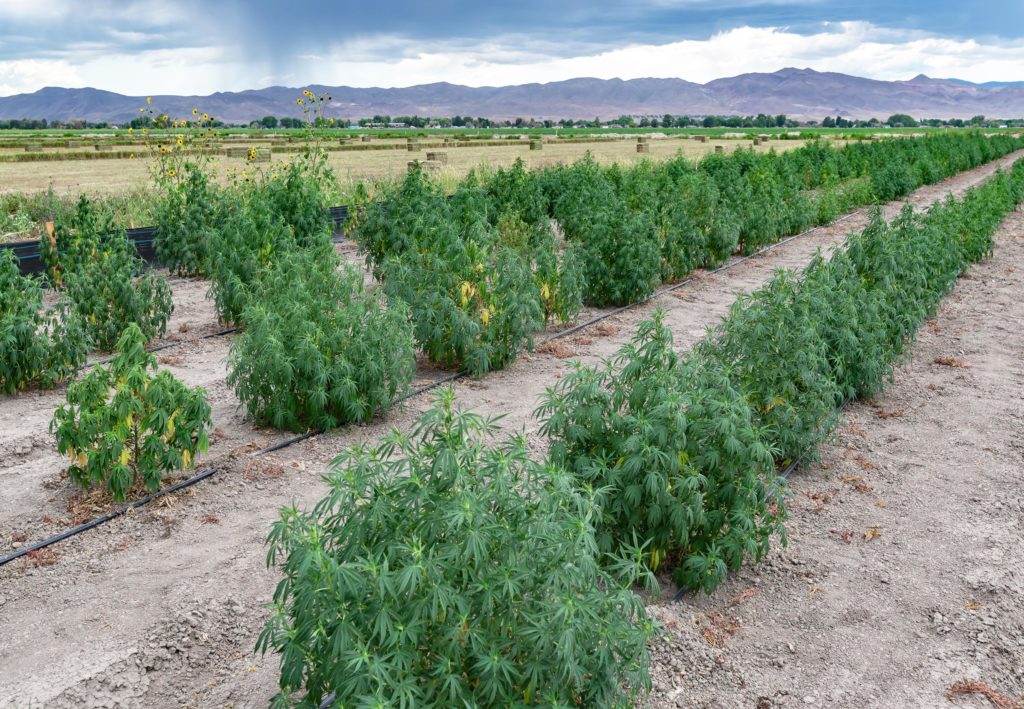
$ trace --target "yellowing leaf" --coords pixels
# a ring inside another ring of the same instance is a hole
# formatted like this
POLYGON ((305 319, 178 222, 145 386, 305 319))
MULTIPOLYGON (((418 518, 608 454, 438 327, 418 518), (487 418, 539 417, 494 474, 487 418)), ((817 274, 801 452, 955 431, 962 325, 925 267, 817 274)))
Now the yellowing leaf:
POLYGON ((122 465, 128 465, 130 458, 130 453, 127 448, 123 448, 119 457, 119 463, 122 465))
POLYGON ((191 464, 191 455, 189 451, 185 450, 182 454, 182 458, 184 467, 189 467, 191 464))

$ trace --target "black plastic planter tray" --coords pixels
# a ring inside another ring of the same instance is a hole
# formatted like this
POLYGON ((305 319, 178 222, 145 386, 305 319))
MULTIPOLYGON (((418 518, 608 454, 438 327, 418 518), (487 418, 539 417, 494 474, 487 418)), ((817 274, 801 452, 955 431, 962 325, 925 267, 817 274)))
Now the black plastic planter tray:
MULTIPOLYGON (((0 243, 0 247, 11 250, 18 261, 21 275, 29 275, 41 273, 45 270, 41 258, 39 240, 0 243)), ((155 242, 157 235, 157 227, 140 227, 125 230, 127 237, 134 243, 138 256, 148 263, 156 263, 155 242)), ((329 213, 334 222, 336 230, 348 219, 349 209, 347 205, 327 208, 329 213)))

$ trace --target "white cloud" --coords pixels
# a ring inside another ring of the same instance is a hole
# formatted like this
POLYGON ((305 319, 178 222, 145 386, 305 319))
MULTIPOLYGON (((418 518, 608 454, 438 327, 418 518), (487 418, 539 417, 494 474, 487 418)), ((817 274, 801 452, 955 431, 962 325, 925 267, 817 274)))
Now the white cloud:
POLYGON ((14 60, 12 61, 0 61, 0 95, 9 95, 35 91, 45 86, 80 86, 82 82, 77 70, 65 61, 35 60, 14 60))
POLYGON ((65 16, 72 11, 72 3, 68 0, 1 0, 0 5, 0 18, 11 20, 41 22, 51 21, 65 16))
POLYGON ((522 52, 503 40, 494 40, 472 52, 447 50, 442 46, 414 51, 412 45, 393 37, 379 38, 399 58, 383 62, 378 52, 371 61, 366 50, 376 42, 371 36, 334 48, 331 61, 312 68, 317 83, 359 85, 404 86, 442 80, 471 85, 497 85, 560 80, 581 76, 607 78, 676 77, 698 82, 749 72, 770 72, 788 66, 809 67, 822 71, 835 71, 885 80, 908 79, 919 73, 979 81, 1024 79, 1024 40, 982 45, 976 41, 932 37, 922 33, 882 28, 861 22, 832 23, 815 34, 801 34, 782 28, 741 27, 722 32, 703 40, 687 40, 661 45, 635 45, 596 54, 569 58, 536 57, 533 52, 522 52))
POLYGON ((604 78, 677 77, 701 83, 717 78, 749 72, 771 72, 790 65, 889 80, 910 78, 919 73, 977 81, 1024 80, 1024 39, 981 42, 939 37, 920 32, 889 29, 862 22, 829 23, 816 33, 802 34, 783 28, 739 27, 699 40, 686 40, 660 45, 636 45, 568 58, 556 56, 550 44, 518 36, 497 37, 481 43, 458 39, 426 43, 395 36, 366 36, 299 55, 253 62, 232 46, 140 51, 136 53, 91 50, 77 55, 65 54, 50 60, 0 61, 0 95, 36 90, 44 85, 93 86, 132 95, 165 94, 205 94, 219 91, 257 88, 272 83, 371 86, 404 86, 442 81, 479 86, 554 81, 583 76, 604 78))

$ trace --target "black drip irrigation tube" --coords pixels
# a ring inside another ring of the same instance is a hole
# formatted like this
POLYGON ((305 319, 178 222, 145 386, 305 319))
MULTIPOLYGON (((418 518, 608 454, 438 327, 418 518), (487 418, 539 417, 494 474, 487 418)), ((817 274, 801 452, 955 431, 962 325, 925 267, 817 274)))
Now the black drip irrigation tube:
POLYGON ((59 534, 16 551, 0 559, 0 567, 30 553, 44 548, 102 524, 124 514, 130 510, 141 507, 164 495, 183 489, 211 476, 217 472, 217 468, 207 468, 191 478, 179 482, 169 487, 150 494, 129 504, 114 510, 94 519, 65 531, 59 534))
MULTIPOLYGON (((89 521, 0 558, 1 567, 33 551, 37 551, 110 521, 131 510, 139 508, 165 495, 184 489, 210 477, 217 472, 217 468, 207 468, 191 477, 89 521)), ((538 344, 543 344, 570 335, 628 310, 642 306, 691 282, 693 276, 661 289, 644 299, 630 304, 618 307, 543 338, 538 344)), ((769 245, 749 255, 737 258, 706 273, 710 275, 723 272, 771 251, 787 243, 823 228, 834 226, 859 214, 863 209, 858 209, 826 225, 817 226, 769 245)), ((467 369, 444 376, 433 382, 413 389, 396 399, 393 404, 401 403, 445 384, 464 378, 469 374, 467 369)), ((325 430, 319 429, 294 436, 252 453, 251 457, 257 457, 286 448, 297 443, 323 434, 325 430)), ((209 339, 236 332, 236 327, 206 335, 200 339, 209 339)), ((147 351, 152 352, 183 344, 185 342, 173 342, 157 346, 147 351)), ((89 367, 109 361, 113 357, 107 357, 84 365, 89 367)), ((797 466, 795 461, 781 476, 786 477, 797 466)), ((684 590, 677 594, 677 598, 683 596, 684 590)))

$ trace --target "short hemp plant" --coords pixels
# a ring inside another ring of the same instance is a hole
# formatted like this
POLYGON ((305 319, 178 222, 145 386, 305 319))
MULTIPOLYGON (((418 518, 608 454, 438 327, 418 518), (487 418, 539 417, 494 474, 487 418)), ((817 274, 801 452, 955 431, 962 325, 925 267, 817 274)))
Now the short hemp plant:
POLYGON ((57 407, 50 428, 56 437, 58 452, 71 458, 68 474, 72 481, 85 488, 98 484, 108 487, 115 501, 123 501, 134 486, 142 484, 151 491, 157 491, 165 475, 192 466, 196 457, 208 449, 208 430, 212 427, 211 410, 202 389, 190 389, 167 371, 157 372, 156 358, 144 350, 144 336, 136 324, 127 326, 117 345, 118 352, 108 367, 98 366, 84 378, 68 386, 67 404, 57 407))

